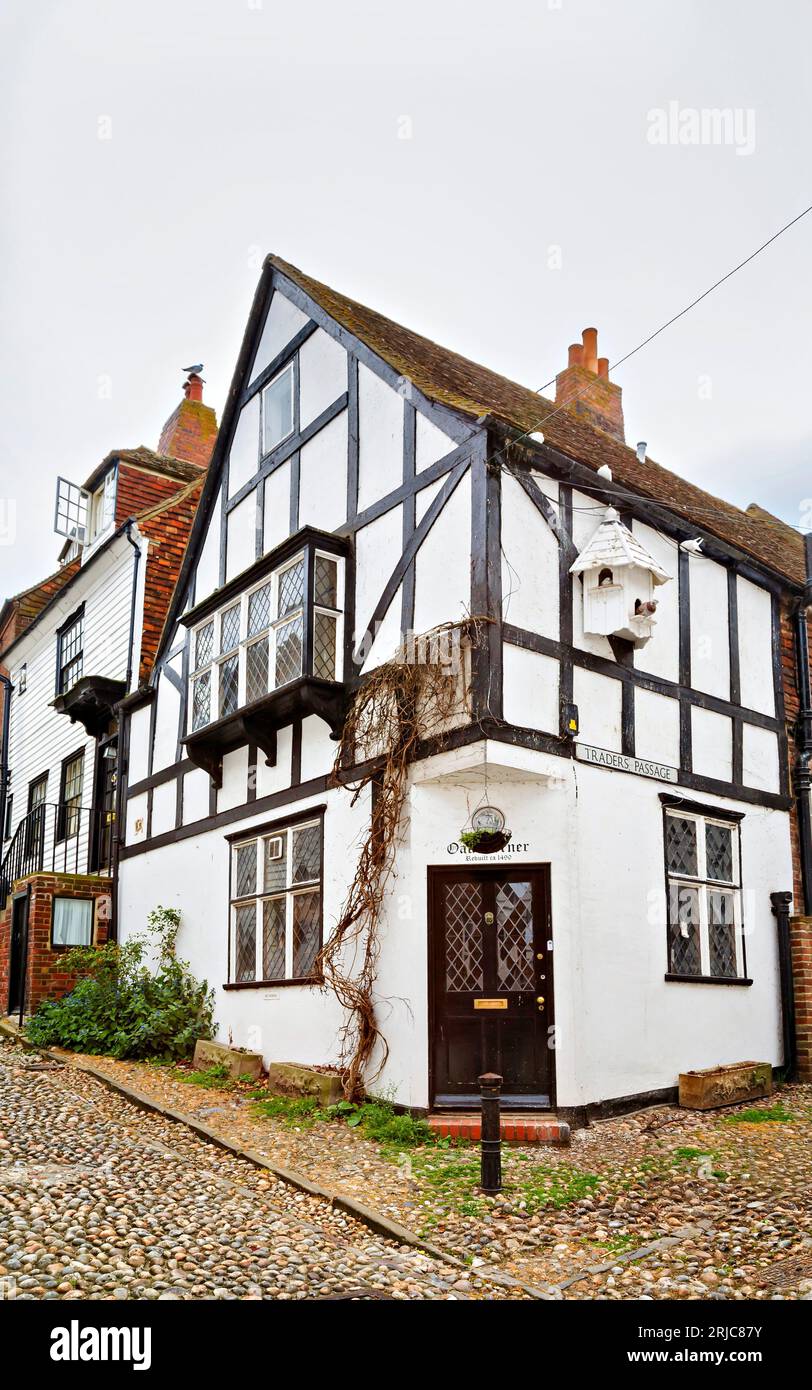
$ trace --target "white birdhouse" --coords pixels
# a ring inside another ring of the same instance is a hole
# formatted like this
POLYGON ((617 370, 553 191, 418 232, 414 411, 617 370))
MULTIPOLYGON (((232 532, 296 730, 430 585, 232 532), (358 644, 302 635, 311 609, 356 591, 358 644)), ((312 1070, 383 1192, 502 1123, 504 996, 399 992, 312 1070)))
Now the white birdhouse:
POLYGON ((614 507, 608 507, 602 522, 569 569, 572 574, 582 576, 584 633, 623 637, 641 648, 653 633, 657 603, 653 590, 671 578, 620 519, 614 507))

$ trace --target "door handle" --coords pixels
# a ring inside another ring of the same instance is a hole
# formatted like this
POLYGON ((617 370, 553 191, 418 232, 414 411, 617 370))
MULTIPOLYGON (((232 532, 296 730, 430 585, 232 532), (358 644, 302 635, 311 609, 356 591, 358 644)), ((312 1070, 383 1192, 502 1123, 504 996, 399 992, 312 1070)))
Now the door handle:
POLYGON ((543 1005, 545 1001, 543 996, 538 996, 536 1000, 537 1004, 541 1006, 542 1005, 543 1005))

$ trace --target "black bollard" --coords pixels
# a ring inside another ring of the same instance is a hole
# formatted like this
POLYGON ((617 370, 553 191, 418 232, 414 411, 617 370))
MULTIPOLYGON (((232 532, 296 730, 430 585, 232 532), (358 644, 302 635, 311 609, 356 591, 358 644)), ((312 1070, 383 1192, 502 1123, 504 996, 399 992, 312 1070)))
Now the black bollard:
POLYGON ((481 1180, 480 1184, 482 1191, 489 1194, 500 1192, 502 1187, 501 1160, 500 1096, 503 1077, 493 1073, 485 1073, 478 1078, 481 1095, 481 1180))

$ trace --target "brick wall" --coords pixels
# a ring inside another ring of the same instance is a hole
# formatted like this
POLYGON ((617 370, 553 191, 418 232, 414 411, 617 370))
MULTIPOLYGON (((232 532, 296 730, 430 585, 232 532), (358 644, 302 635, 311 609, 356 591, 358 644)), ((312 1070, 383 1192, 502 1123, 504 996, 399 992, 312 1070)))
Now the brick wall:
MULTIPOLYGON (((796 1038, 799 1078, 812 1082, 812 918, 798 913, 791 918, 791 944, 796 1016, 796 1038)), ((795 753, 795 732, 799 709, 799 699, 794 624, 789 604, 783 604, 781 615, 781 655, 789 747, 790 774, 792 778, 795 753)), ((796 804, 793 800, 790 816, 794 905, 796 909, 803 907, 800 855, 800 838, 796 804)))
MULTIPOLYGON (((51 946, 51 934, 54 897, 90 898, 94 900, 94 944, 101 945, 107 938, 107 924, 95 925, 95 900, 109 896, 111 889, 111 879, 101 876, 38 873, 14 884, 14 892, 30 887, 25 1013, 33 1012, 41 1000, 58 997, 68 993, 76 982, 76 975, 64 968, 65 948, 51 946)), ((5 909, 0 915, 0 1013, 6 1013, 8 1003, 10 940, 12 901, 10 896, 5 909)))

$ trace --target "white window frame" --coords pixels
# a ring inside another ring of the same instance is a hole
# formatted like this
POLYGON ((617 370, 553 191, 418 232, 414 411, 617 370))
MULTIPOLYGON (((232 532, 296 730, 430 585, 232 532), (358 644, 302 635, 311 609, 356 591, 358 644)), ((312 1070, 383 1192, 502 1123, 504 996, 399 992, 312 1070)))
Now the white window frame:
POLYGON ((335 619, 336 634, 334 672, 332 679, 337 680, 341 679, 344 626, 343 628, 345 568, 338 556, 329 552, 316 549, 314 553, 314 573, 313 577, 314 593, 313 611, 314 615, 314 665, 315 663, 316 617, 320 614, 335 619), (338 607, 334 609, 315 603, 315 564, 319 557, 335 563, 337 571, 336 588, 336 600, 338 607))
MULTIPOLYGON (((296 565, 304 565, 306 552, 300 551, 242 593, 239 599, 233 598, 190 630, 190 671, 187 694, 187 730, 193 734, 227 716, 221 712, 219 666, 235 652, 220 655, 222 616, 236 606, 240 605, 238 659, 238 692, 237 711, 247 707, 247 649, 261 641, 268 642, 268 673, 266 695, 283 688, 302 675, 301 664, 298 676, 292 676, 281 684, 276 684, 277 632, 299 617, 302 629, 302 646, 304 651, 304 628, 307 605, 304 591, 301 605, 280 617, 276 617, 279 605, 279 589, 283 576, 296 565), (248 636, 249 603, 252 595, 270 585, 270 595, 268 625, 262 632, 248 636), (209 672, 209 719, 195 728, 193 724, 195 682, 209 672), (197 634, 211 623, 213 627, 212 652, 207 666, 194 667, 197 634)), ((343 656, 345 587, 346 578, 344 557, 325 550, 313 550, 313 554, 334 562, 337 567, 337 610, 314 604, 314 630, 316 614, 323 614, 335 618, 336 636, 334 681, 342 678, 343 656)), ((254 703, 265 696, 256 696, 250 703, 254 703)))
POLYGON ((677 806, 667 806, 663 823, 666 882, 667 972, 672 980, 711 980, 721 982, 746 978, 745 965, 741 870, 740 822, 725 817, 722 812, 718 815, 684 810, 677 806), (697 889, 699 908, 700 975, 682 974, 671 970, 671 885, 697 889), (731 893, 733 898, 736 976, 711 975, 709 927, 709 895, 714 889, 731 893), (666 833, 669 817, 694 822, 696 826, 697 872, 695 876, 670 870, 668 865, 666 833), (706 826, 716 824, 730 832, 732 848, 732 881, 710 878, 707 873, 706 826))
POLYGON ((318 978, 315 974, 300 977, 293 974, 294 899, 318 891, 320 920, 319 931, 319 949, 323 943, 323 903, 324 855, 323 816, 319 814, 288 825, 251 833, 231 842, 231 894, 229 906, 229 983, 247 985, 261 985, 286 982, 295 983, 311 983, 318 978), (263 978, 263 948, 264 902, 285 898, 285 974, 271 979, 263 978), (319 871, 317 878, 293 882, 293 836, 302 831, 314 828, 318 830, 320 841, 319 871), (237 980, 237 911, 254 903, 255 912, 255 961, 253 978, 237 980), (286 856, 285 886, 265 892, 264 887, 265 843, 282 839, 286 856), (252 893, 236 894, 236 864, 238 851, 250 845, 255 845, 255 878, 252 893))
POLYGON ((292 359, 262 389, 260 396, 260 457, 264 458, 294 433, 295 423, 295 395, 294 364, 292 359), (266 444, 265 424, 266 408, 265 402, 266 396, 278 382, 283 379, 286 375, 290 375, 290 407, 289 428, 277 439, 270 445, 266 444))
POLYGON ((88 538, 91 543, 107 532, 114 522, 117 485, 117 468, 114 466, 107 471, 100 486, 91 493, 88 508, 88 538))

